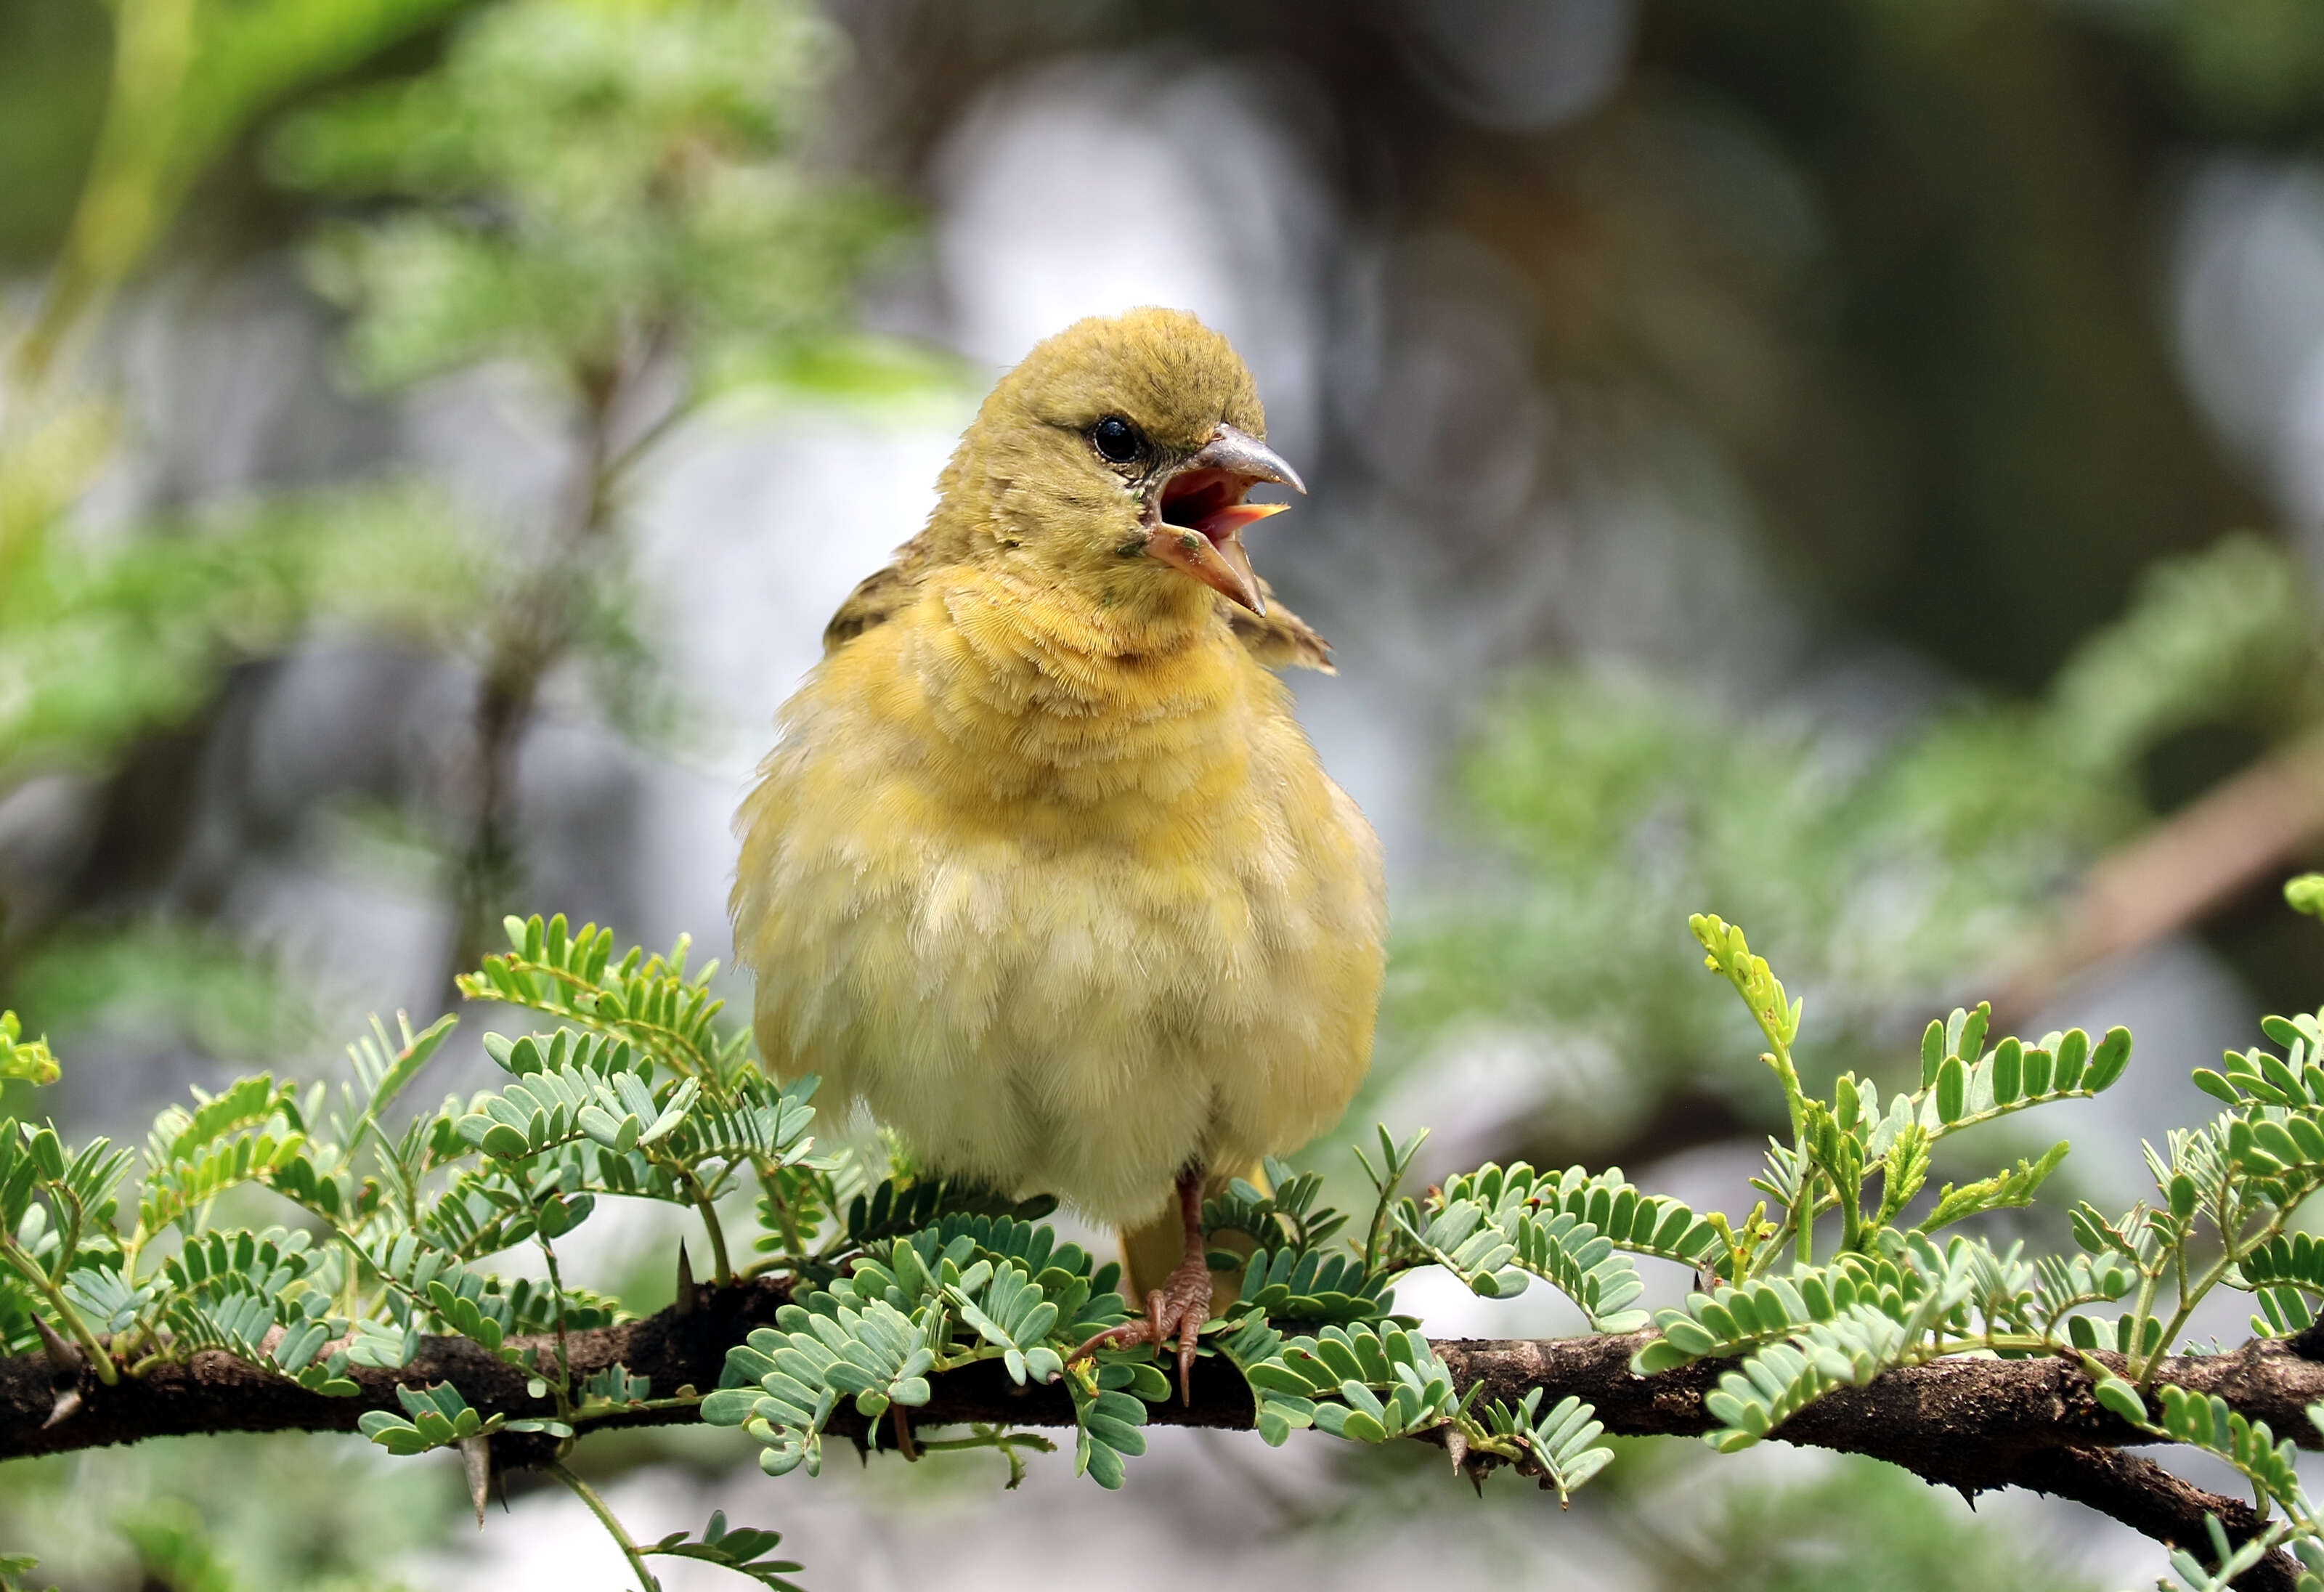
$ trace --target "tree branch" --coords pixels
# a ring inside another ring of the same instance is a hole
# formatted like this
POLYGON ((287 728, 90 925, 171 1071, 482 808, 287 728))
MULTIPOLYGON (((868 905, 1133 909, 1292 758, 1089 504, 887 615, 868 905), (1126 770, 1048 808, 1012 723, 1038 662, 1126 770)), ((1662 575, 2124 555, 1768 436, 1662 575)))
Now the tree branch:
POLYGON ((2048 941, 2020 952, 1993 1009, 2012 1020, 2035 1011, 2070 978, 2100 962, 2134 952, 2200 921, 2238 892, 2285 869, 2324 829, 2324 736, 2310 735, 2263 758, 2098 860, 2087 873, 2048 941))
MULTIPOLYGON (((2061 1357, 2015 1360, 1960 1357, 1886 1372, 1864 1387, 1835 1389, 1792 1418, 1777 1434, 1785 1441, 1879 1458, 1969 1495, 2014 1486, 2078 1500, 2158 1541, 2208 1554, 2204 1514, 2212 1513, 2238 1543, 2259 1525, 2247 1505, 2200 1490, 2148 1460, 2112 1451, 2153 1440, 2098 1405, 2080 1367, 2061 1357)), ((395 1387, 451 1382, 475 1409, 516 1419, 553 1415, 551 1402, 528 1395, 528 1375, 465 1339, 434 1337, 400 1370, 351 1369, 359 1394, 326 1398, 263 1368, 210 1351, 107 1387, 86 1373, 76 1388, 79 1408, 52 1426, 45 1425, 60 1396, 51 1361, 36 1355, 0 1361, 0 1460, 175 1435, 232 1431, 352 1431, 367 1410, 398 1410, 395 1387)), ((1462 1391, 1481 1381, 1485 1396, 1514 1403, 1538 1386, 1546 1403, 1577 1394, 1616 1435, 1696 1435, 1711 1428, 1702 1400, 1727 1366, 1709 1361, 1646 1378, 1628 1367, 1644 1333, 1546 1340, 1450 1339, 1434 1344, 1462 1391)), ((651 1382, 657 1398, 717 1386, 727 1348, 773 1319, 789 1294, 786 1282, 765 1279, 699 1293, 692 1309, 673 1306, 651 1317, 567 1337, 576 1379, 618 1363, 651 1382)), ((2230 1354, 2166 1358, 2158 1379, 2218 1397, 2306 1447, 2324 1447, 2305 1410, 2324 1398, 2324 1363, 2305 1357, 2301 1341, 2264 1340, 2230 1354)), ((1015 1387, 996 1362, 937 1377, 930 1403, 911 1413, 918 1429, 975 1422, 1038 1427, 1070 1425, 1073 1407, 1062 1386, 1015 1387)), ((1198 1363, 1191 1403, 1154 1405, 1148 1418, 1156 1423, 1247 1430, 1253 1421, 1249 1393, 1231 1366, 1209 1357, 1198 1363)), ((549 1462, 554 1445, 545 1439, 505 1433, 494 1440, 496 1459, 513 1468, 549 1462)), ((613 1412, 582 1424, 584 1431, 690 1422, 689 1407, 613 1412)), ((2280 1557, 2244 1578, 2245 1586, 2289 1588, 2290 1563, 2280 1557)), ((830 1430, 862 1442, 880 1440, 844 1403, 830 1430)))

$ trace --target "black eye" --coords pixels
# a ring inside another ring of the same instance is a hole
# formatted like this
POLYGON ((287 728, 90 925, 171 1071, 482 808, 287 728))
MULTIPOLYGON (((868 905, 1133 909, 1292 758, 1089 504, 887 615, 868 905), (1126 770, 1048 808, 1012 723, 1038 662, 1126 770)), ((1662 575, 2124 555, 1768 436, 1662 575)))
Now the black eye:
POLYGON ((1093 445, 1104 458, 1117 464, 1128 463, 1138 456, 1142 446, 1142 439, 1136 428, 1121 418, 1110 416, 1098 422, 1090 434, 1093 445))

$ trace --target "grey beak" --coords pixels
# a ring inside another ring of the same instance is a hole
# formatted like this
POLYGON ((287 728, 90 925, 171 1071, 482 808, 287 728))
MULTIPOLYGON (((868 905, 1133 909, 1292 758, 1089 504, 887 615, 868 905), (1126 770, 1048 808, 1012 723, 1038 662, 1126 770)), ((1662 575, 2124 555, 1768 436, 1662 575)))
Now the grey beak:
POLYGON ((1265 444, 1233 427, 1221 423, 1210 442, 1187 461, 1186 468, 1218 470, 1264 481, 1285 484, 1305 496, 1306 490, 1296 471, 1265 444))

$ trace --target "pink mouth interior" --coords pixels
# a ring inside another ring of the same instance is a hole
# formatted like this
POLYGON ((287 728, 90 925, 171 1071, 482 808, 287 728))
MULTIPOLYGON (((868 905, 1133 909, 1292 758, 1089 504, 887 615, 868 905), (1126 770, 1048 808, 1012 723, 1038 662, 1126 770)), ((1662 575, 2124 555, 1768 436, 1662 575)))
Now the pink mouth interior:
POLYGON ((1163 522, 1198 530, 1215 542, 1247 523, 1255 516, 1228 512, 1242 506, 1242 500, 1252 483, 1250 477, 1222 470, 1199 469, 1180 472, 1164 485, 1157 507, 1163 522))

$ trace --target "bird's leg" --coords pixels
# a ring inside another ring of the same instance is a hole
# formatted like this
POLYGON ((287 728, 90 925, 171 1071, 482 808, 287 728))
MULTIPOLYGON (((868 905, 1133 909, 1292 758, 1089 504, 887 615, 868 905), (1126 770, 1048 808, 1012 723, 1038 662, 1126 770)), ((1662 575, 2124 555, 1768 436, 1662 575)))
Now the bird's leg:
POLYGON ((1199 1166, 1190 1166, 1178 1176, 1176 1188, 1185 1241, 1185 1257, 1160 1289, 1148 1293, 1145 1317, 1093 1335, 1071 1357, 1077 1361, 1099 1350, 1149 1344, 1159 1352, 1176 1339, 1179 1390, 1182 1403, 1191 1404, 1190 1379, 1199 1335, 1211 1312, 1213 1286, 1201 1218, 1204 1173, 1199 1166))

